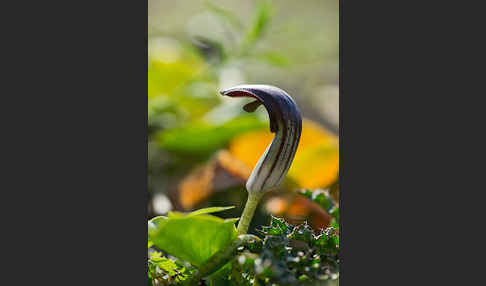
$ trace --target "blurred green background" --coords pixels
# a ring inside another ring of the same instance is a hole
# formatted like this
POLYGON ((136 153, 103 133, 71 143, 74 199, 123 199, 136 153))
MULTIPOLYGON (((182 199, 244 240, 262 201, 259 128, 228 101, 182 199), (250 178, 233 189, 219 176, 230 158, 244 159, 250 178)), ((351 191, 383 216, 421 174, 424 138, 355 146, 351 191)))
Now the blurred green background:
POLYGON ((237 206, 233 211, 223 213, 228 217, 238 217, 246 200, 245 180, 254 162, 273 135, 269 131, 267 115, 263 107, 250 114, 240 108, 250 100, 223 98, 217 91, 239 84, 271 84, 286 90, 296 101, 304 118, 304 137, 285 186, 281 189, 270 192, 258 212, 251 227, 268 222, 270 213, 296 220, 320 216, 321 221, 316 226, 326 225, 325 211, 314 210, 292 194, 299 189, 326 190, 337 199, 338 193, 338 104, 339 59, 338 32, 338 0, 308 1, 182 1, 150 0, 148 4, 149 26, 148 90, 149 210, 148 217, 165 214, 169 210, 187 211, 206 206, 237 206), (314 166, 314 173, 305 174, 305 166, 314 166))

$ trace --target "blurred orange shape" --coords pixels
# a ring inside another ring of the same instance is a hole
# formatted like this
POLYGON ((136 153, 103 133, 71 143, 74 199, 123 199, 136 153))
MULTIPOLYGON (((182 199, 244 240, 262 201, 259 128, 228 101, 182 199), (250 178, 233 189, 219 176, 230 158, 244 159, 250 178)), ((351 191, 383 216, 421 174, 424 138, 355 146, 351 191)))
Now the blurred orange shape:
POLYGON ((302 219, 307 217, 313 209, 311 203, 308 199, 301 196, 299 196, 294 199, 290 205, 287 210, 287 215, 293 217, 302 218, 302 219))
POLYGON ((283 217, 288 221, 294 224, 299 224, 306 221, 316 230, 325 228, 329 226, 333 218, 323 209, 319 205, 305 197, 298 195, 292 198, 287 196, 278 196, 270 198, 265 205, 267 211, 273 215, 283 217))
POLYGON ((339 170, 339 151, 337 146, 322 144, 312 148, 301 150, 300 154, 297 154, 291 167, 288 176, 297 182, 301 188, 314 189, 321 187, 326 187, 333 183, 337 179, 339 170))
POLYGON ((272 197, 267 201, 265 206, 267 211, 268 212, 274 215, 281 215, 285 213, 288 208, 288 204, 289 204, 288 200, 286 198, 278 197, 272 197))
POLYGON ((303 119, 303 129, 299 145, 297 152, 300 150, 304 150, 317 145, 324 144, 333 145, 338 144, 338 137, 334 135, 317 123, 313 121, 308 119, 303 119))
POLYGON ((251 170, 244 163, 230 155, 227 150, 221 150, 210 160, 206 163, 192 170, 180 183, 178 187, 178 191, 179 201, 183 209, 187 210, 191 209, 200 202, 206 200, 215 192, 229 186, 240 185, 249 177, 251 170), (230 175, 229 177, 221 173, 224 172, 230 175))
POLYGON ((229 147, 229 150, 232 156, 233 156, 242 162, 251 170, 252 170, 258 161, 260 157, 267 147, 271 142, 274 136, 270 131, 266 130, 261 130, 257 131, 251 131, 240 135, 231 140, 229 147))
POLYGON ((227 150, 223 150, 219 152, 218 151, 217 157, 218 163, 226 170, 231 174, 245 180, 250 176, 252 170, 248 167, 248 165, 233 156, 227 150))
POLYGON ((212 181, 215 175, 214 170, 214 161, 208 164, 197 168, 187 177, 180 183, 179 190, 179 199, 181 204, 184 209, 190 209, 194 205, 210 196, 212 189, 212 181))

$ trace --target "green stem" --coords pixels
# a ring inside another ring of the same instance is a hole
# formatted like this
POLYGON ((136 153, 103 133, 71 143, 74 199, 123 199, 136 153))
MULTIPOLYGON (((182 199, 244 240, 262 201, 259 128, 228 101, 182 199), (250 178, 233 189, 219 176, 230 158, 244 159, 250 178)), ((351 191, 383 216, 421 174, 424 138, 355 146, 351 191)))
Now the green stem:
POLYGON ((200 280, 205 277, 213 273, 222 267, 232 259, 236 254, 239 247, 253 241, 261 241, 261 239, 256 236, 252 235, 239 235, 228 247, 217 252, 206 261, 193 276, 188 282, 188 285, 197 285, 200 280))
POLYGON ((250 224, 254 214, 257 206, 260 200, 263 195, 263 192, 248 192, 248 198, 242 215, 240 219, 238 224, 237 231, 238 235, 245 234, 247 233, 250 224))

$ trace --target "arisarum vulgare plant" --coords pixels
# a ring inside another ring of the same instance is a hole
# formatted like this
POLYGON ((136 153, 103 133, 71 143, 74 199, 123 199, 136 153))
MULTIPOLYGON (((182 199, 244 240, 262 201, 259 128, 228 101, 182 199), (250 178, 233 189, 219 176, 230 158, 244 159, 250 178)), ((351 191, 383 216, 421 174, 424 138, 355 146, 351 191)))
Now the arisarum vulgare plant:
MULTIPOLYGON (((212 207, 198 210, 188 213, 170 212, 165 216, 153 217, 148 223, 149 250, 152 245, 165 253, 158 252, 155 248, 149 251, 148 266, 148 278, 152 285, 201 285, 202 280, 211 285, 272 285, 295 285, 301 281, 337 280, 339 273, 339 226, 337 222, 338 213, 333 208, 329 209, 335 219, 332 223, 333 227, 314 232, 307 223, 297 226, 293 226, 280 219, 272 218, 270 226, 262 227, 259 231, 263 238, 247 233, 251 221, 259 201, 267 191, 278 188, 284 180, 296 153, 302 130, 302 122, 300 113, 293 99, 284 91, 276 87, 267 85, 240 85, 220 92, 225 96, 236 97, 250 97, 256 99, 242 108, 249 112, 254 112, 261 104, 265 107, 270 119, 270 131, 275 133, 273 140, 263 153, 252 171, 246 184, 248 198, 237 227, 235 225, 237 218, 223 219, 210 214, 227 210, 233 207, 212 207)), ((336 205, 326 197, 324 207, 336 205)), ((313 201, 313 196, 306 195, 313 201)))
POLYGON ((262 155, 253 170, 246 184, 246 188, 248 192, 248 199, 237 228, 238 234, 246 234, 250 223, 258 203, 265 192, 271 189, 278 187, 283 181, 289 169, 295 155, 300 139, 302 127, 302 121, 300 113, 294 100, 283 90, 274 86, 266 85, 240 85, 221 91, 222 95, 233 97, 250 97, 256 100, 242 107, 245 111, 252 112, 256 110, 260 105, 264 106, 268 113, 270 122, 270 131, 276 134, 273 140, 262 155))
POLYGON ((237 228, 237 232, 238 236, 231 246, 218 252, 209 259, 196 273, 192 278, 193 282, 197 281, 204 276, 215 271, 214 270, 228 262, 231 256, 235 254, 236 249, 249 241, 259 240, 259 238, 252 235, 246 234, 256 208, 260 200, 266 191, 276 188, 282 183, 290 167, 298 147, 302 129, 302 121, 300 113, 294 100, 283 90, 274 86, 266 85, 240 85, 221 91, 222 95, 233 97, 251 97, 256 100, 246 105, 242 108, 248 112, 254 112, 261 104, 265 107, 268 113, 270 122, 270 131, 275 133, 273 140, 262 155, 252 171, 246 184, 246 188, 248 192, 248 198, 237 228))

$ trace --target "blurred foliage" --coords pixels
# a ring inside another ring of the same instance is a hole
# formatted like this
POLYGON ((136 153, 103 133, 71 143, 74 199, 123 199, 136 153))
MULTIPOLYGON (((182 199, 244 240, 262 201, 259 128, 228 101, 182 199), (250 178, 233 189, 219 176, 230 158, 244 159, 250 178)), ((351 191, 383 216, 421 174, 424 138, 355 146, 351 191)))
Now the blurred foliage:
MULTIPOLYGON (((152 249, 149 251, 148 266, 148 286, 157 285, 173 285, 178 284, 186 280, 191 273, 191 271, 182 264, 179 260, 175 259, 171 259, 166 257, 162 255, 162 253, 152 249)), ((192 268, 193 272, 196 268, 192 268)))
MULTIPOLYGON (((317 285, 334 285, 339 276, 339 233, 337 229, 330 227, 316 232, 308 224, 292 225, 272 216, 269 226, 262 227, 259 232, 262 239, 254 237, 235 249, 216 272, 199 282, 199 285, 258 285, 317 285)), ((217 220, 221 219, 207 214, 218 211, 225 210, 226 208, 203 209, 189 214, 177 214, 174 219, 192 219, 193 221, 182 228, 171 230, 177 232, 180 236, 160 240, 159 236, 166 236, 167 229, 154 219, 149 224, 149 247, 148 270, 149 285, 196 285, 196 281, 189 279, 202 267, 201 262, 192 255, 196 249, 203 247, 200 241, 208 238, 204 234, 199 237, 198 233, 205 224, 202 220, 195 220, 200 218, 217 220), (178 239, 182 239, 188 243, 183 243, 188 249, 174 247, 170 244, 179 244, 178 239), (157 251, 154 247, 165 250, 163 252, 157 251), (179 258, 186 257, 185 261, 179 258)), ((217 244, 212 249, 224 250, 224 245, 217 244)), ((226 223, 234 226, 234 220, 226 223)), ((210 256, 206 256, 203 260, 207 260, 210 256)))
MULTIPOLYGON (((336 186, 339 166, 338 138, 324 126, 319 118, 307 119, 307 111, 312 103, 308 101, 301 89, 305 81, 293 81, 303 77, 320 77, 315 71, 305 73, 304 63, 310 64, 308 47, 297 57, 288 52, 294 47, 307 45, 313 41, 298 42, 286 40, 286 33, 295 33, 290 26, 285 26, 283 4, 272 1, 256 1, 250 7, 253 11, 247 15, 238 9, 228 9, 226 4, 206 0, 194 17, 186 19, 185 30, 175 33, 158 31, 154 25, 160 20, 149 20, 150 27, 148 67, 148 154, 149 218, 166 214, 170 211, 187 211, 215 205, 236 205, 235 209, 216 215, 225 218, 240 216, 246 197, 245 183, 254 165, 274 136, 269 130, 268 117, 264 109, 260 108, 254 113, 245 113, 241 107, 246 103, 245 99, 231 101, 220 95, 219 90, 238 84, 248 83, 256 68, 267 71, 257 73, 265 80, 265 74, 278 76, 285 74, 293 75, 273 82, 254 82, 277 85, 289 91, 296 100, 304 116, 302 136, 297 153, 283 187, 267 194, 250 227, 250 232, 255 233, 255 227, 270 220, 269 214, 280 215, 293 222, 301 222, 308 219, 311 226, 318 228, 328 226, 331 220, 329 210, 314 208, 318 204, 294 192, 303 189, 311 190, 336 186), (211 22, 221 29, 221 35, 193 31, 205 21, 197 20, 199 16, 211 22), (264 45, 269 38, 276 42, 279 36, 290 45, 264 45), (280 28, 273 26, 276 21, 280 28)), ((288 24, 292 23, 294 18, 288 17, 288 24)), ((308 36, 299 32, 303 38, 308 36)))
POLYGON ((249 130, 262 128, 266 126, 262 121, 252 116, 241 116, 227 122, 220 124, 211 124, 199 122, 182 127, 160 132, 155 136, 160 146, 166 150, 183 155, 195 156, 209 154, 225 147, 229 140, 236 135, 249 130))

